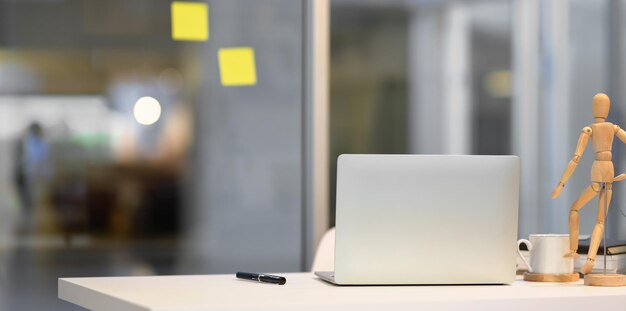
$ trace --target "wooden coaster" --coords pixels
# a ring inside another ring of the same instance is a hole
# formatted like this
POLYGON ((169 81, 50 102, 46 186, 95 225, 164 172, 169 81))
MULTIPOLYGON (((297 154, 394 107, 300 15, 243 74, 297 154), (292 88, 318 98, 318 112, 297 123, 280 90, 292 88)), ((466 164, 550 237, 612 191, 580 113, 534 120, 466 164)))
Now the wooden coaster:
POLYGON ((584 276, 584 285, 591 286, 617 287, 622 286, 626 286, 626 275, 618 274, 589 274, 584 276))
POLYGON ((564 274, 551 274, 535 273, 526 272, 524 275, 524 280, 534 282, 572 282, 576 281, 580 278, 578 273, 564 274))

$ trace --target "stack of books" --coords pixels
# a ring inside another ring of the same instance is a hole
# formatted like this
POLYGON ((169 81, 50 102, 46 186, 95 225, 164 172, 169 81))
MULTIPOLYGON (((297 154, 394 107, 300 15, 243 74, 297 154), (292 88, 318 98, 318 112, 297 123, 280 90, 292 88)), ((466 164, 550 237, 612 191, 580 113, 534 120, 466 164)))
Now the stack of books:
MULTIPOLYGON (((592 273, 604 273, 604 259, 606 258, 606 273, 617 273, 626 274, 626 241, 622 240, 616 240, 608 239, 607 243, 606 256, 604 253, 604 245, 602 242, 598 250, 595 260, 595 264, 592 273)), ((584 264, 587 258, 587 253, 589 248, 590 240, 588 239, 580 239, 578 251, 579 256, 578 259, 574 262, 576 271, 579 271, 580 267, 584 264)))

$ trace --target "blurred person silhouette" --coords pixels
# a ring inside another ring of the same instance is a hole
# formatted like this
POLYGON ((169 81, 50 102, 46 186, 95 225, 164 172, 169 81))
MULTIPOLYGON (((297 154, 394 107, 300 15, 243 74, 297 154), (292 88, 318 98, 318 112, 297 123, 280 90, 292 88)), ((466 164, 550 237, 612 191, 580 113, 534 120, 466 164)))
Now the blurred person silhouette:
POLYGON ((48 158, 49 149, 44 137, 43 127, 37 122, 32 122, 28 127, 25 132, 18 140, 15 147, 14 166, 14 180, 18 195, 19 201, 21 206, 23 219, 23 229, 27 230, 31 229, 34 223, 34 207, 38 193, 38 185, 45 176, 49 175, 48 158))

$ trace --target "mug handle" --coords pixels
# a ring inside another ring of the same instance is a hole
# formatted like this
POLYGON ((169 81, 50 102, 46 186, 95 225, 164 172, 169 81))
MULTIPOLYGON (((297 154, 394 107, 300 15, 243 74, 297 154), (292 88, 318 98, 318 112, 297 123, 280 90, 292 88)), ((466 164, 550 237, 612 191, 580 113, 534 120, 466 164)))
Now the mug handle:
POLYGON ((522 254, 519 248, 519 247, 522 243, 526 245, 528 249, 529 252, 532 251, 532 243, 528 240, 524 239, 520 239, 517 243, 518 247, 517 248, 517 253, 525 264, 527 265, 528 269, 528 271, 532 273, 533 271, 532 267, 522 254))

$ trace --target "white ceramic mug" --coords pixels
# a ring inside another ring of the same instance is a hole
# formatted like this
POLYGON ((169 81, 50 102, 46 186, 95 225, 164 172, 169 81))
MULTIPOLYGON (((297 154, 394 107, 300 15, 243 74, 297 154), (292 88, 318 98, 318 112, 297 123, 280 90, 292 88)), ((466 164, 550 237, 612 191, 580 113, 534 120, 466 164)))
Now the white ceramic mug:
POLYGON ((565 257, 569 252, 569 234, 530 234, 529 240, 521 239, 518 242, 518 254, 528 267, 530 272, 534 273, 549 274, 568 274, 573 273, 574 269, 573 257, 565 257), (530 253, 530 264, 520 252, 519 247, 522 243, 526 244, 530 253))

